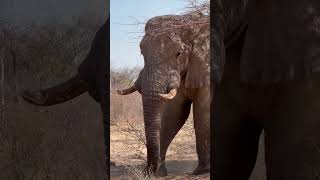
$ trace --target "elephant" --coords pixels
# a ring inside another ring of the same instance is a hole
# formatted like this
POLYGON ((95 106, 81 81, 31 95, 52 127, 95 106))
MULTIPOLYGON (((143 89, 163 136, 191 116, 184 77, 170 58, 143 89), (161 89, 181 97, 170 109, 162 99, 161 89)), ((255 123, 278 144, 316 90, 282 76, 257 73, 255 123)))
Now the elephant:
POLYGON ((213 72, 215 79, 214 101, 212 106, 213 158, 213 179, 226 180, 232 179, 245 180, 249 179, 256 161, 260 134, 264 131, 266 173, 268 180, 304 180, 319 179, 320 165, 320 133, 318 129, 320 125, 320 100, 319 52, 320 42, 320 25, 319 21, 320 1, 314 0, 305 1, 299 0, 255 0, 245 0, 236 2, 231 0, 216 0, 213 5, 213 47, 213 72), (231 34, 227 31, 232 28, 231 34))
POLYGON ((147 152, 147 165, 145 171, 146 175, 167 176, 167 170, 165 166, 165 158, 167 150, 170 144, 175 136, 185 123, 190 113, 191 105, 193 105, 194 124, 196 139, 196 146, 198 157, 198 166, 192 173, 196 175, 210 172, 210 104, 212 100, 210 89, 210 65, 209 46, 210 42, 209 21, 209 17, 200 13, 191 13, 183 15, 166 15, 154 17, 148 20, 145 26, 145 34, 140 43, 141 52, 144 58, 144 66, 133 86, 123 90, 117 90, 118 94, 125 95, 138 91, 142 96, 147 152))
POLYGON ((30 103, 37 105, 44 106, 48 106, 57 104, 65 102, 78 96, 86 92, 88 92, 93 99, 100 104, 103 116, 104 132, 104 141, 106 149, 105 150, 107 170, 107 175, 109 175, 109 141, 109 137, 108 133, 109 125, 109 87, 108 78, 110 55, 110 50, 109 46, 110 38, 109 36, 110 32, 110 19, 108 18, 106 22, 102 25, 96 33, 92 44, 90 50, 88 54, 84 60, 80 65, 78 69, 78 73, 73 77, 65 82, 52 87, 35 91, 31 91, 27 90, 22 93, 23 99, 30 103))

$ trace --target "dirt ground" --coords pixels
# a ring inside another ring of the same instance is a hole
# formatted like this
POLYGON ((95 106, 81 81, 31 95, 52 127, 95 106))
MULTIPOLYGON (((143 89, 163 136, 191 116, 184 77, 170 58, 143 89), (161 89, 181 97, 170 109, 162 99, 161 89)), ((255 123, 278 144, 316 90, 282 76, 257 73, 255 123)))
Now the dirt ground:
MULTIPOLYGON (((141 173, 146 164, 146 150, 145 145, 143 120, 141 102, 139 94, 136 93, 129 96, 123 97, 115 95, 111 95, 111 113, 110 144, 110 151, 111 159, 116 165, 111 167, 111 180, 134 179, 144 179, 141 173), (121 110, 122 108, 126 110, 121 110)), ((191 174, 197 165, 197 159, 195 137, 193 126, 192 113, 187 122, 174 139, 169 148, 166 158, 166 164, 169 176, 162 178, 156 178, 159 179, 210 179, 210 175, 198 176, 192 176, 191 174)), ((266 180, 263 153, 263 138, 260 144, 260 149, 257 164, 250 180, 266 180)))

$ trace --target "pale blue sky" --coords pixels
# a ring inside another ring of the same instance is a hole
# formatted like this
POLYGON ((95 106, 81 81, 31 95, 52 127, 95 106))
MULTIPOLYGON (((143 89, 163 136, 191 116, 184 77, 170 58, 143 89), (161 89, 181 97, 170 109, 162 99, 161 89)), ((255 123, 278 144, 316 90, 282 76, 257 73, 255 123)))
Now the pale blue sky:
POLYGON ((131 25, 136 22, 135 18, 141 22, 145 22, 149 19, 155 16, 169 14, 178 14, 182 13, 184 8, 186 4, 183 0, 111 0, 110 3, 111 30, 110 34, 111 38, 110 46, 111 56, 111 66, 119 68, 132 67, 139 65, 139 66, 143 66, 143 57, 140 52, 139 44, 143 34, 144 25, 131 25))

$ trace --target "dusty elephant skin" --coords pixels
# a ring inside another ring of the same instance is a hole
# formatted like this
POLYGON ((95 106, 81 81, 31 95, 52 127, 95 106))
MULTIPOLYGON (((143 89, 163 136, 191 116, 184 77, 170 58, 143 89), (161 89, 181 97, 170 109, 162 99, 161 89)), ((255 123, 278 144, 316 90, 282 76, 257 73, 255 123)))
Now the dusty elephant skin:
POLYGON ((244 32, 247 26, 247 23, 245 18, 248 2, 248 0, 242 0, 238 1, 230 0, 216 0, 210 3, 212 8, 211 11, 213 15, 211 19, 212 23, 211 36, 211 53, 212 51, 211 61, 213 69, 212 74, 213 72, 212 79, 216 82, 220 82, 222 78, 226 56, 226 49, 234 44, 234 43, 244 32))
POLYGON ((267 178, 271 180, 308 180, 319 179, 320 165, 320 156, 319 152, 320 140, 319 102, 320 98, 319 89, 320 78, 319 69, 320 26, 319 21, 320 1, 314 0, 307 1, 297 0, 267 0, 253 1, 247 0, 232 7, 229 0, 223 1, 218 0, 214 17, 219 17, 214 20, 215 33, 214 41, 216 53, 215 72, 220 78, 220 83, 217 83, 214 95, 213 114, 213 160, 214 179, 225 180, 233 179, 248 180, 255 164, 260 134, 264 129, 265 135, 265 149, 267 178), (242 24, 243 28, 238 29, 237 36, 227 45, 227 28, 229 24, 239 27, 237 24, 242 24), (244 17, 239 21, 233 21, 231 17, 244 17), (245 11, 241 11, 244 4, 246 5, 245 11), (234 16, 238 11, 239 15, 234 16))
POLYGON ((106 151, 107 174, 109 174, 109 154, 107 150, 109 146, 108 141, 109 138, 108 133, 109 121, 108 116, 109 112, 108 101, 108 92, 109 86, 107 75, 109 68, 110 49, 109 46, 110 20, 109 22, 109 18, 102 27, 98 31, 96 34, 90 49, 89 53, 78 69, 78 74, 69 80, 65 82, 54 87, 49 88, 36 91, 27 91, 23 92, 22 97, 27 101, 33 104, 44 106, 48 106, 53 105, 64 102, 73 98, 77 97, 85 92, 89 92, 90 96, 100 103, 103 115, 106 151))
POLYGON ((212 99, 210 93, 209 40, 209 17, 201 14, 188 14, 183 16, 175 15, 160 16, 150 19, 147 23, 145 29, 145 35, 142 40, 140 45, 141 51, 144 57, 145 65, 133 87, 123 90, 119 90, 118 93, 123 95, 132 93, 136 90, 140 92, 142 96, 147 147, 147 156, 148 164, 146 170, 150 170, 150 173, 160 176, 168 175, 165 165, 165 158, 167 150, 174 137, 185 123, 190 113, 191 104, 193 104, 194 123, 196 138, 196 145, 199 161, 197 169, 192 174, 201 174, 210 172, 210 104, 212 99), (198 21, 198 25, 193 23, 198 21))

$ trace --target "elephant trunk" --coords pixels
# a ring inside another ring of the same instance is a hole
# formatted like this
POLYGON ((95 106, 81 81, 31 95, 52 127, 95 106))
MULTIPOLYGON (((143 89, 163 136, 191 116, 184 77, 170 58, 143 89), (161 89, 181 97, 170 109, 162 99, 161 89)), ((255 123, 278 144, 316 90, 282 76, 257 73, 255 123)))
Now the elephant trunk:
POLYGON ((160 135, 161 117, 163 109, 164 102, 158 97, 150 96, 145 95, 144 97, 143 95, 143 110, 144 114, 145 132, 146 136, 147 152, 147 157, 149 172, 154 173, 156 173, 160 165, 160 135))
POLYGON ((148 165, 146 170, 149 171, 146 173, 156 174, 160 165, 160 138, 161 120, 164 106, 166 102, 172 100, 177 94, 177 89, 180 83, 180 76, 178 72, 170 76, 167 76, 163 74, 155 73, 154 74, 155 70, 151 69, 144 69, 140 73, 138 79, 133 86, 127 89, 123 90, 117 90, 118 94, 122 95, 126 95, 136 91, 136 90, 140 92, 142 96, 145 130, 147 150, 147 157, 148 165))

